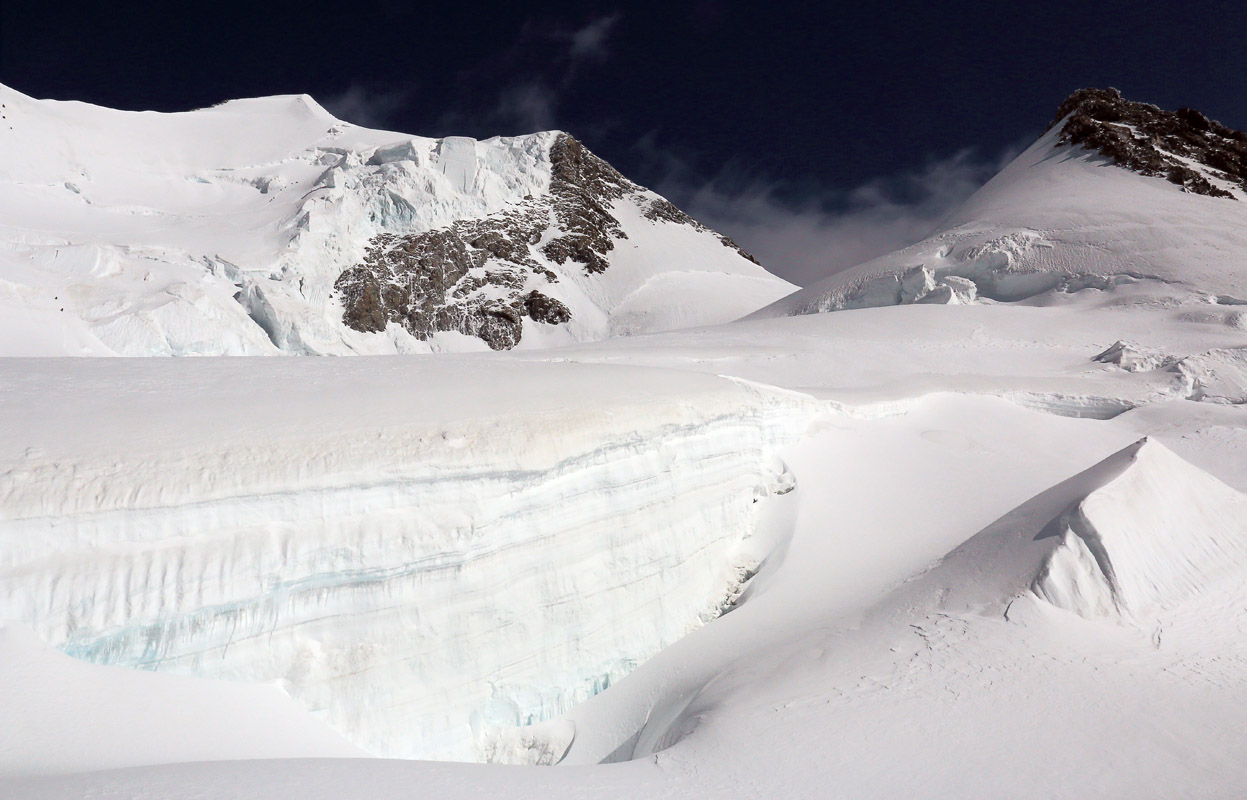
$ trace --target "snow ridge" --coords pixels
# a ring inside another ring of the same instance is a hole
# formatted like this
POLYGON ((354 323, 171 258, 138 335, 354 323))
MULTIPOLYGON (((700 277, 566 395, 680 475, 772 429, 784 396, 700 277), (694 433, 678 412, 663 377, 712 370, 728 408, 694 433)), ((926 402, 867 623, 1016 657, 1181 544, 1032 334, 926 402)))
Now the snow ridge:
POLYGON ((1158 443, 1145 439, 1113 457, 1130 463, 1117 477, 1096 489, 1052 523, 1061 543, 1048 557, 1033 585, 1036 595, 1055 605, 1089 617, 1115 612, 1132 617, 1178 604, 1237 572, 1247 555, 1247 497, 1184 461, 1158 443))
POLYGON ((1136 623, 1214 589, 1238 573, 1247 556, 1247 497, 1176 455, 1156 441, 1145 437, 1010 511, 944 557, 939 564, 904 588, 883 609, 926 607, 957 613, 973 612, 1008 615, 1010 603, 1026 595, 1087 618, 1112 617, 1136 623))

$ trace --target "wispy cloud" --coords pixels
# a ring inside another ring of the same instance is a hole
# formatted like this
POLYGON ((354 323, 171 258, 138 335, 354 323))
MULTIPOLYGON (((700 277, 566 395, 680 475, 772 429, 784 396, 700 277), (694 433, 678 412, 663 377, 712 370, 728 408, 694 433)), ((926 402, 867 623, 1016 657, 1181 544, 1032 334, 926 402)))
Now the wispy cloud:
POLYGON ((557 93, 548 85, 538 80, 513 86, 503 91, 498 100, 494 113, 499 117, 517 123, 523 131, 537 131, 550 129, 554 127, 557 93))
MULTIPOLYGON (((668 156, 662 157, 669 176, 654 187, 700 221, 729 236, 755 255, 771 271, 799 285, 806 285, 867 260, 918 241, 933 232, 940 222, 1021 150, 1014 146, 993 157, 985 157, 969 148, 945 158, 931 161, 916 171, 875 179, 848 190, 830 189, 805 192, 795 200, 780 182, 746 177, 729 168, 704 184, 693 181, 686 164, 668 156)), ((652 147, 652 140, 639 146, 652 147)))
POLYGON ((595 19, 570 34, 570 57, 574 59, 591 57, 596 58, 603 58, 607 53, 607 41, 612 29, 622 16, 618 11, 611 14, 595 19))
MULTIPOLYGON (((608 63, 625 14, 617 10, 601 15, 571 19, 546 17, 530 19, 518 28, 510 45, 493 50, 488 57, 471 61, 456 70, 439 76, 422 89, 413 80, 397 91, 388 86, 384 92, 367 85, 354 84, 336 96, 318 99, 336 117, 367 127, 412 126, 414 114, 399 114, 401 110, 419 97, 425 101, 424 110, 442 109, 413 125, 428 135, 467 134, 480 136, 527 133, 569 125, 564 110, 567 99, 586 87, 588 76, 608 63), (450 102, 426 100, 439 94, 450 94, 450 102)), ((576 125, 579 135, 588 135, 612 123, 601 115, 587 124, 582 120, 576 125)))
POLYGON ((502 126, 517 126, 520 130, 533 131, 554 128, 557 124, 559 107, 564 95, 578 81, 583 67, 603 62, 609 58, 609 39, 623 15, 617 11, 610 14, 594 18, 578 28, 571 28, 562 23, 530 23, 525 26, 511 53, 504 56, 503 61, 516 75, 498 91, 492 114, 502 126))
POLYGON ((373 91, 353 83, 347 90, 337 95, 324 98, 321 103, 331 114, 340 119, 363 127, 382 128, 386 127, 389 118, 409 101, 413 94, 412 89, 373 91))

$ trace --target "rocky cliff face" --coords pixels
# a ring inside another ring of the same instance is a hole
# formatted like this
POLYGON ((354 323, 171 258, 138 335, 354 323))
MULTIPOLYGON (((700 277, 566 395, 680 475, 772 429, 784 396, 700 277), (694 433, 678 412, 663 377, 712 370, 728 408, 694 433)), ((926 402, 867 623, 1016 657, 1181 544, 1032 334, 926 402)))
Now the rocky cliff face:
MULTIPOLYGON (((590 275, 606 272, 616 241, 627 238, 614 209, 618 202, 633 202, 650 221, 661 220, 708 230, 666 200, 654 196, 628 179, 569 135, 560 134, 550 146, 551 179, 548 195, 528 197, 508 210, 480 219, 458 221, 447 227, 405 236, 382 234, 373 239, 362 263, 345 270, 334 283, 343 303, 343 322, 355 331, 378 332, 394 321, 423 341, 439 331, 455 331, 480 338, 495 351, 513 348, 522 338, 524 317, 543 324, 559 324, 572 319, 569 307, 556 297, 558 277, 547 265, 577 265, 590 275)), ((756 263, 755 259, 722 235, 719 240, 756 263)))
POLYGON ((1125 100, 1117 89, 1084 89, 1074 92, 1059 108, 1051 126, 1063 123, 1060 139, 1061 144, 1077 144, 1105 155, 1121 166, 1148 176, 1163 177, 1193 193, 1235 199, 1233 193, 1216 183, 1223 182, 1247 188, 1247 133, 1229 128, 1190 108, 1170 112, 1149 104, 1125 100))

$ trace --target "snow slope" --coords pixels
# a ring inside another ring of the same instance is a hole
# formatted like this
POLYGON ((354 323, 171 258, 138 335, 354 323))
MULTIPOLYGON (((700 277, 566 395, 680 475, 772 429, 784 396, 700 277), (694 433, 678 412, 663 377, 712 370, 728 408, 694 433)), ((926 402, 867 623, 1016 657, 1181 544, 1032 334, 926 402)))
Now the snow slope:
POLYGON ((1145 176, 1115 165, 1102 155, 1079 146, 1059 144, 1061 129, 1057 124, 943 221, 939 230, 918 243, 857 266, 800 290, 756 313, 761 317, 910 303, 963 303, 979 301, 1020 301, 1049 293, 1152 282, 1174 296, 1202 296, 1229 307, 1247 296, 1247 190, 1226 184, 1232 199, 1193 194, 1161 178, 1145 176))
POLYGON ((676 644, 574 713, 575 748, 626 734, 629 707, 658 729, 644 738, 657 753, 621 764, 533 769, 390 761, 280 761, 176 766, 7 782, 17 797, 126 797, 142 792, 163 797, 264 797, 288 792, 311 798, 355 797, 363 785, 380 794, 403 794, 414 784, 439 796, 581 797, 590 794, 635 797, 877 796, 1232 797, 1247 779, 1243 771, 1241 645, 1235 608, 1238 582, 1214 584, 1132 620, 1119 616, 1083 618, 1042 602, 1030 587, 1061 538, 1031 539, 1070 503, 1085 502, 1129 477, 1204 481, 1191 466, 1162 456, 1159 470, 1138 458, 1128 420, 1079 420, 1022 410, 1000 400, 946 395, 922 400, 903 415, 836 420, 786 454, 799 487, 778 501, 789 504, 790 540, 761 572, 740 607, 676 644), (880 483, 906 488, 904 492, 875 492, 880 483))
MULTIPOLYGON (((371 753, 450 756, 556 767, 308 757, 190 764, 219 756, 213 741, 191 736, 174 752, 80 737, 89 759, 50 758, 43 743, 71 736, 74 722, 45 692, 19 703, 39 674, 21 670, 0 691, 19 724, 45 723, 22 757, 46 765, 39 776, 0 776, 0 794, 21 798, 351 798, 360 796, 705 798, 810 797, 1228 798, 1247 794, 1247 504, 1247 325, 1242 308, 1241 199, 1187 194, 1163 178, 1135 174, 1049 137, 1021 156, 935 237, 798 299, 839 313, 786 316, 781 308, 728 324, 647 334, 657 319, 679 317, 678 288, 706 278, 662 275, 622 287, 620 266, 673 211, 644 203, 612 212, 628 232, 588 288, 622 298, 604 328, 634 336, 559 344, 558 326, 528 327, 517 351, 414 358, 296 359, 0 359, 0 617, 18 618, 63 651, 91 660, 279 685, 316 717, 371 753)), ((465 143, 450 141, 440 175, 465 186, 470 178, 465 143)), ((689 248, 720 241, 682 224, 689 248)), ((289 756, 312 756, 293 736, 289 756)), ((101 715, 124 720, 125 702, 101 715)))
MULTIPOLYGON (((175 114, 117 111, 76 102, 36 100, 0 85, 0 318, 0 352, 9 355, 187 355, 307 353, 340 354, 482 349, 482 341, 447 330, 421 340, 395 322, 379 333, 346 327, 337 280, 381 234, 408 236, 530 208, 551 192, 551 146, 564 135, 552 132, 479 141, 456 136, 438 140, 362 128, 337 120, 306 95, 230 101, 208 109, 175 114)), ((631 184, 625 196, 600 199, 621 225, 616 265, 598 276, 575 261, 557 262, 534 250, 531 267, 488 260, 475 276, 485 282, 491 269, 524 291, 538 289, 569 307, 572 321, 553 325, 524 318, 524 347, 731 320, 791 291, 793 286, 769 274, 701 226, 642 214, 659 196, 631 184), (663 287, 658 294, 646 288, 655 280, 663 287)), ((565 229, 553 218, 544 240, 565 229)), ((462 288, 465 297, 487 290, 462 288)))
POLYGON ((0 694, 0 717, 7 721, 0 729, 0 775, 11 776, 117 768, 146 764, 186 761, 308 757, 339 758, 365 755, 322 724, 313 720, 275 687, 200 680, 85 664, 52 650, 29 629, 11 624, 0 627, 0 684, 21 689, 0 694))

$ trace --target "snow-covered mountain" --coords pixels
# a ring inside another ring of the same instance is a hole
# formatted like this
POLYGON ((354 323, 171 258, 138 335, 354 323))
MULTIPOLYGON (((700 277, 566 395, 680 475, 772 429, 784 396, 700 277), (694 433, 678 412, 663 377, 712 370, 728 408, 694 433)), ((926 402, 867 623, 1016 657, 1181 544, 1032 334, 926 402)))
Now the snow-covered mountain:
POLYGON ((1152 285, 1170 294, 1185 293, 1229 306, 1247 302, 1247 133, 1230 129, 1189 108, 1170 113, 1149 104, 1126 101, 1116 90, 1080 90, 1061 104, 1050 130, 951 214, 936 233, 916 244, 849 269, 784 298, 757 315, 798 314, 896 304, 1028 300, 1045 303, 1077 290, 1126 283, 1152 285))
MULTIPOLYGON (((244 317, 298 319, 299 336, 341 325, 341 345, 471 343, 483 352, 414 357, 141 359, 0 358, 0 796, 304 798, 1240 797, 1247 786, 1247 250, 1241 136, 1192 111, 1164 112, 1108 92, 1077 92, 1058 112, 1058 124, 926 241, 729 324, 532 348, 573 326, 533 319, 582 310, 557 291, 626 272, 617 260, 643 232, 683 230, 711 252, 740 260, 712 234, 619 211, 652 201, 555 133, 534 164, 572 164, 566 185, 551 166, 545 191, 495 213, 412 205, 445 224, 380 240, 364 212, 355 261, 321 285, 339 305, 315 325, 273 302, 283 277, 250 276, 251 296, 219 276, 223 306, 244 317), (491 352, 480 338, 515 331, 500 321, 475 331, 429 334, 426 305, 461 260, 491 255, 467 280, 481 294, 449 295, 459 320, 523 297, 519 345, 491 352), (508 301, 503 285, 470 282, 494 268, 536 275, 526 256, 560 281, 525 286, 508 301), (359 758, 361 754, 523 762, 552 768, 359 758)), ((433 182, 465 179, 468 160, 453 139, 409 162, 364 146, 345 172, 433 169, 433 182)), ((146 173, 119 161, 110 186, 142 193, 147 181, 168 182, 155 158, 146 173)), ((510 152, 501 140, 476 144, 476 182, 510 152)), ((44 314, 34 261, 16 321, 44 314)), ((167 234, 192 239, 220 229, 188 212, 167 234)), ((310 106, 309 141, 319 141, 321 112, 310 106)), ((262 229, 251 241, 261 250, 275 241, 262 229)))
POLYGON ((208 109, 175 114, 118 111, 80 103, 36 100, 0 85, 0 353, 11 355, 371 354, 538 346, 730 321, 795 289, 768 273, 730 240, 698 224, 665 199, 629 181, 568 134, 556 131, 478 141, 463 137, 431 139, 362 128, 337 120, 307 95, 231 101, 208 109))

